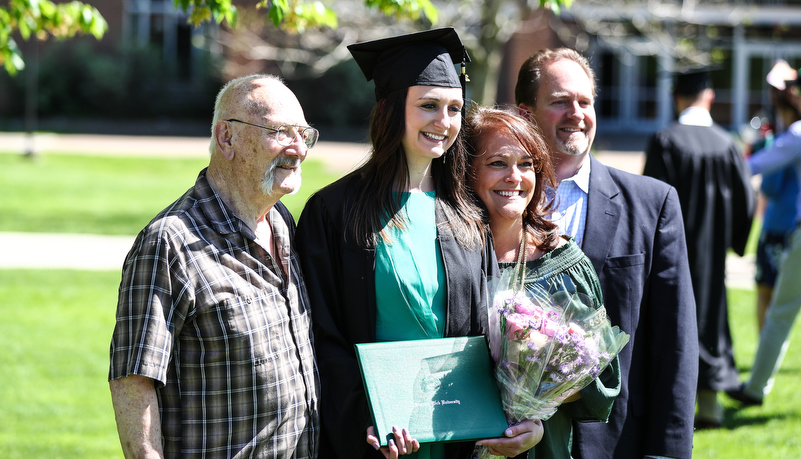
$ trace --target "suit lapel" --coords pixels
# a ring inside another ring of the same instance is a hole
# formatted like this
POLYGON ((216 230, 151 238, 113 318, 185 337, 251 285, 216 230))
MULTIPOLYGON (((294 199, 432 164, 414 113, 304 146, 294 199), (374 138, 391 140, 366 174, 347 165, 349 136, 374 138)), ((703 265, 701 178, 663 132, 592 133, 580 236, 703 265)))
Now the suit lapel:
POLYGON ((597 273, 601 273, 616 233, 621 211, 620 206, 616 203, 614 198, 619 194, 620 190, 612 179, 606 167, 590 155, 591 164, 586 222, 583 245, 582 249, 591 261, 597 273))

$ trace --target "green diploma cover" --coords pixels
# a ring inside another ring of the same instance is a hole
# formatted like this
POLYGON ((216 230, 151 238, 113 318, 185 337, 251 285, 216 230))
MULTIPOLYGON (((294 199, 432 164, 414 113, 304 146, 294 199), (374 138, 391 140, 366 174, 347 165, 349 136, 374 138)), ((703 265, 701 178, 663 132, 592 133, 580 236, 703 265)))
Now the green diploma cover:
POLYGON ((492 365, 485 338, 479 336, 355 344, 362 376, 375 427, 382 446, 386 446, 392 435, 392 427, 407 428, 411 436, 422 443, 433 442, 462 441, 501 437, 508 426, 492 371, 492 365))

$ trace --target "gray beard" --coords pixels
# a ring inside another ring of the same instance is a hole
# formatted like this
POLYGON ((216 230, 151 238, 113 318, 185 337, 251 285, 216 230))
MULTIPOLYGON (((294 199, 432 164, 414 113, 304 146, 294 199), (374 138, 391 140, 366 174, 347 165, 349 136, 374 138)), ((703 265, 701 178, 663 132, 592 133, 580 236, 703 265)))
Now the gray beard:
POLYGON ((301 160, 297 158, 293 158, 281 155, 273 160, 265 171, 263 179, 260 185, 260 189, 265 196, 272 197, 276 194, 273 189, 275 180, 275 168, 282 166, 291 166, 296 167, 295 173, 297 176, 297 186, 290 192, 286 195, 291 195, 295 194, 299 191, 302 180, 301 175, 301 160))
POLYGON ((557 146, 559 151, 563 154, 571 156, 580 156, 586 153, 589 149, 590 144, 589 139, 585 137, 586 141, 576 142, 571 142, 567 143, 557 137, 557 146))

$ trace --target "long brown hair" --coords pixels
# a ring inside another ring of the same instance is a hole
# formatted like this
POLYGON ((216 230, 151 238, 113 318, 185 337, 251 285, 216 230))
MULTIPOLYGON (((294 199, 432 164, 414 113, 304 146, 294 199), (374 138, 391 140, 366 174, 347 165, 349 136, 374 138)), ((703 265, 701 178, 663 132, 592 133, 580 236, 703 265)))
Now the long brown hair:
MULTIPOLYGON (((349 233, 361 247, 374 247, 380 239, 389 240, 383 227, 393 225, 403 228, 405 221, 399 211, 401 207, 401 195, 393 191, 409 189, 409 171, 406 156, 402 144, 402 139, 406 128, 405 115, 408 87, 389 93, 376 104, 371 115, 369 133, 372 145, 371 155, 365 164, 351 174, 359 177, 352 191, 354 202, 348 217, 349 233)), ((437 202, 445 217, 445 222, 438 222, 438 231, 449 233, 462 246, 473 249, 485 243, 481 210, 472 199, 464 180, 466 168, 465 152, 460 132, 452 146, 439 158, 433 160, 431 168, 437 202)))
POLYGON ((485 145, 488 137, 503 132, 517 140, 522 148, 531 155, 536 176, 536 182, 532 197, 522 217, 524 227, 528 233, 533 235, 539 248, 547 253, 558 245, 559 228, 547 218, 556 208, 555 197, 556 179, 547 144, 536 126, 516 113, 502 109, 486 107, 473 107, 466 119, 464 134, 468 165, 466 182, 472 183, 474 177, 472 168, 475 158, 485 153, 485 145))

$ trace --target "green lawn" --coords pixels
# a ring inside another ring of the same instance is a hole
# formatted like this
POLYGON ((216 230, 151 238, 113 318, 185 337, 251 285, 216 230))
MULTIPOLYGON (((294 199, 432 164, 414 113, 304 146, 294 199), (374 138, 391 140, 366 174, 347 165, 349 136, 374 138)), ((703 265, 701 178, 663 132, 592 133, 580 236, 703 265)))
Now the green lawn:
MULTIPOLYGON (((120 272, 29 270, 0 270, 0 404, 0 458, 88 458, 121 457, 107 383, 109 342, 113 324, 120 272)), ((209 163, 207 159, 165 159, 47 155, 31 160, 16 154, 0 154, 0 231, 31 232, 59 232, 118 235, 134 235, 157 213, 193 185, 199 171, 209 163)), ((282 199, 297 219, 309 194, 339 177, 325 171, 322 161, 304 161, 304 182, 300 193, 282 199)))
MULTIPOLYGON (((801 430, 801 395, 796 384, 801 373, 801 352, 797 345, 801 340, 801 329, 795 327, 791 336, 793 340, 776 380, 773 390, 762 407, 752 407, 737 411, 737 404, 722 394, 720 398, 726 408, 725 429, 698 432, 695 437, 694 459, 757 458, 763 459, 799 457, 801 450, 801 438, 798 434, 801 430)), ((730 322, 735 350, 735 358, 741 373, 741 379, 745 379, 752 364, 758 340, 755 312, 755 290, 729 290, 730 322)))
POLYGON ((107 383, 109 341, 113 325, 119 272, 52 271, 48 270, 0 270, 0 351, 0 376, 0 458, 90 458, 121 457, 107 383))
MULTIPOLYGON (((0 458, 88 458, 121 457, 107 384, 109 339, 113 327, 119 272, 0 269, 0 458)), ((16 155, 0 154, 0 231, 63 232, 134 235, 157 213, 193 184, 198 171, 208 162, 203 159, 142 159, 50 155, 31 162, 16 155)), ((734 403, 721 396, 728 409, 725 429, 696 433, 694 458, 795 458, 801 450, 801 393, 795 390, 801 367, 801 350, 791 345, 774 389, 764 406, 736 411, 734 403)), ((732 290, 730 317, 737 361, 744 379, 751 364, 757 343, 754 290, 732 290)), ((324 171, 322 163, 311 160, 304 163, 304 184, 300 194, 283 199, 297 218, 309 194, 337 177, 324 171)), ((798 326, 792 335, 796 343, 801 342, 798 326)))
MULTIPOLYGON (((0 350, 3 383, 0 388, 0 458, 90 458, 121 457, 107 384, 109 339, 113 325, 119 273, 59 270, 0 270, 0 350)), ((801 370, 801 352, 791 347, 773 390, 764 407, 727 412, 726 429, 697 433, 694 458, 779 458, 796 457, 801 448, 801 396, 794 385, 801 370)), ((753 290, 732 290, 731 320, 739 365, 744 370, 749 367, 756 345, 753 290)), ((800 331, 796 329, 794 335, 796 342, 801 341, 800 331)), ((722 397, 729 408, 735 405, 722 397)))
MULTIPOLYGON (((120 235, 135 235, 158 212, 176 199, 194 184, 199 171, 208 164, 208 159, 180 159, 101 157, 58 155, 45 155, 32 160, 15 154, 0 154, 0 231, 51 232, 120 235)), ((303 184, 299 193, 281 198, 297 219, 305 202, 314 191, 338 178, 338 174, 327 173, 321 161, 309 160, 303 163, 303 184)))

